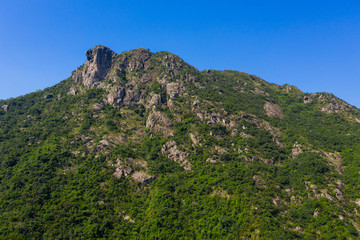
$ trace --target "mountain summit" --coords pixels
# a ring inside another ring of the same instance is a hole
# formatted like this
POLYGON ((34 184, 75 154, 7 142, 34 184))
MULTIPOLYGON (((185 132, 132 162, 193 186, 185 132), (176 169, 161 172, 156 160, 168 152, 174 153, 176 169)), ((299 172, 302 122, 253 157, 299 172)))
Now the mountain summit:
POLYGON ((147 49, 140 48, 118 54, 104 46, 98 45, 86 52, 86 62, 72 73, 69 78, 52 87, 13 99, 1 100, 0 119, 0 239, 170 239, 275 239, 358 238, 360 230, 359 212, 360 208, 360 110, 329 93, 304 93, 294 86, 271 84, 254 75, 236 71, 198 70, 185 62, 177 55, 167 52, 152 53, 147 49))

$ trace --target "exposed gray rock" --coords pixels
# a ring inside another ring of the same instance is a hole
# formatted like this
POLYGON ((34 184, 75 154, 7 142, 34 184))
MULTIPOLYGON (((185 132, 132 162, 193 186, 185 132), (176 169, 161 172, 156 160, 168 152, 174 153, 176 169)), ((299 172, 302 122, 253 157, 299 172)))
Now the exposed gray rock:
POLYGON ((104 46, 99 45, 91 49, 86 52, 87 60, 84 65, 77 70, 72 72, 72 77, 76 83, 82 83, 87 89, 92 88, 98 86, 98 82, 103 81, 112 65, 112 61, 116 54, 108 48, 104 46))
POLYGON ((3 110, 3 111, 7 112, 9 107, 9 105, 4 105, 1 107, 3 110))
POLYGON ((335 113, 347 111, 350 111, 355 108, 344 101, 338 98, 331 94, 327 94, 325 93, 323 94, 314 94, 314 96, 317 96, 318 101, 321 103, 320 110, 328 114, 333 113, 335 113))
POLYGON ((117 55, 117 60, 121 63, 115 67, 122 69, 129 72, 133 72, 137 70, 145 69, 147 64, 147 60, 151 57, 151 52, 147 49, 142 48, 138 48, 130 51, 125 54, 117 55))
POLYGON ((103 109, 103 104, 97 103, 96 103, 92 105, 92 109, 97 110, 98 110, 98 111, 103 109))
POLYGON ((176 55, 171 53, 167 53, 162 59, 162 65, 173 69, 178 68, 182 68, 184 64, 185 64, 183 60, 176 55))
POLYGON ((337 180, 336 182, 339 188, 343 189, 345 186, 344 182, 340 180, 337 180))
POLYGON ((334 189, 333 191, 338 199, 342 201, 346 200, 345 199, 343 196, 342 192, 338 189, 334 189))
POLYGON ((230 196, 227 191, 219 187, 220 188, 214 189, 216 188, 213 188, 213 192, 209 195, 213 197, 214 196, 218 196, 222 198, 226 198, 229 199, 230 197, 230 196))
POLYGON ((122 87, 116 87, 108 94, 107 99, 107 103, 114 106, 119 106, 123 101, 125 94, 125 89, 122 87))
POLYGON ((118 167, 114 170, 116 171, 112 174, 117 178, 121 178, 123 176, 127 177, 127 176, 131 175, 134 171, 130 166, 126 166, 123 161, 122 161, 118 159, 116 162, 116 164, 111 164, 110 162, 109 166, 118 167))
POLYGON ((274 138, 273 139, 274 142, 281 147, 284 147, 284 143, 283 145, 279 140, 279 139, 281 136, 281 132, 278 128, 274 127, 268 122, 261 119, 254 115, 253 115, 245 113, 240 115, 240 119, 235 119, 236 121, 241 119, 241 118, 249 122, 255 123, 254 124, 258 127, 264 129, 268 131, 272 134, 274 138))
POLYGON ((293 230, 300 233, 304 233, 305 231, 299 226, 298 226, 293 230))
POLYGON ((124 105, 131 106, 137 105, 140 102, 141 98, 144 98, 141 91, 136 90, 132 90, 128 89, 127 88, 125 96, 123 100, 124 105))
POLYGON ((215 145, 215 150, 221 155, 229 152, 228 151, 226 148, 225 148, 215 145))
POLYGON ((128 158, 127 161, 136 166, 141 166, 139 167, 147 168, 147 162, 143 160, 135 160, 131 158, 128 158))
POLYGON ((131 223, 135 223, 136 222, 132 219, 131 218, 130 216, 126 215, 122 218, 125 220, 127 220, 131 223))
POLYGON ((134 171, 130 166, 127 166, 123 167, 123 172, 124 176, 128 176, 132 174, 134 171))
POLYGON ((207 162, 214 165, 214 164, 218 163, 216 162, 218 161, 211 158, 207 158, 209 159, 206 159, 206 163, 207 162))
POLYGON ((170 127, 174 126, 173 125, 171 121, 161 112, 156 110, 155 106, 153 106, 153 108, 147 119, 146 123, 146 127, 152 129, 157 132, 161 132, 163 135, 167 136, 171 136, 173 135, 173 131, 170 127))
POLYGON ((68 90, 70 91, 66 94, 71 95, 75 95, 79 93, 80 91, 79 87, 75 86, 73 86, 68 90))
POLYGON ((154 176, 152 176, 145 172, 141 171, 136 171, 131 177, 133 178, 135 182, 146 183, 150 183, 154 180, 155 180, 156 177, 154 176))
POLYGON ((303 146, 297 143, 296 142, 293 146, 292 153, 292 158, 296 158, 296 156, 302 153, 303 153, 302 147, 303 146))
POLYGON ((285 118, 284 117, 280 106, 276 104, 270 102, 266 102, 264 106, 264 109, 267 116, 272 117, 277 117, 281 119, 285 118))
POLYGON ((274 205, 279 206, 281 204, 281 200, 278 196, 277 198, 272 199, 272 201, 274 205))
POLYGON ((317 210, 315 210, 313 216, 313 218, 317 218, 319 214, 319 211, 317 210))
POLYGON ((260 95, 264 94, 264 91, 260 90, 259 88, 255 87, 255 89, 251 92, 258 94, 262 94, 260 95))
POLYGON ((189 154, 190 153, 180 151, 177 146, 175 142, 176 141, 170 141, 163 145, 161 150, 163 154, 164 155, 176 162, 183 166, 185 170, 191 170, 191 164, 188 162, 187 157, 189 154))
POLYGON ((117 178, 121 178, 123 174, 123 172, 121 168, 116 168, 115 172, 112 174, 117 178))
POLYGON ((146 106, 148 108, 154 105, 160 105, 161 103, 161 95, 157 94, 152 94, 149 101, 146 106))
POLYGON ((175 82, 171 82, 166 85, 166 92, 170 99, 174 99, 178 97, 179 93, 179 84, 175 82))
POLYGON ((195 146, 199 145, 200 140, 198 138, 194 133, 189 133, 189 136, 194 145, 197 145, 195 146))
POLYGON ((288 193, 286 194, 291 194, 295 191, 294 190, 293 188, 288 188, 290 189, 286 189, 284 190, 288 193))

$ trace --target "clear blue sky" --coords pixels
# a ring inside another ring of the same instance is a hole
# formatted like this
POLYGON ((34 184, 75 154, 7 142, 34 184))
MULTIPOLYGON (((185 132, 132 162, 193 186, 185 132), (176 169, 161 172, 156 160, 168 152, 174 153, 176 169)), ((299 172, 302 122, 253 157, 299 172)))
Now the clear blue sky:
POLYGON ((140 47, 148 48, 154 52, 165 50, 177 54, 190 64, 201 70, 210 68, 220 70, 229 69, 243 71, 256 75, 270 82, 280 84, 288 83, 296 86, 306 92, 315 92, 324 91, 333 93, 353 105, 360 107, 360 1, 345 0, 341 1, 307 1, 250 0, 246 1, 164 1, 56 0, 0 0, 0 99, 14 97, 53 85, 70 76, 71 72, 85 61, 85 51, 98 44, 106 45, 118 53, 140 47))

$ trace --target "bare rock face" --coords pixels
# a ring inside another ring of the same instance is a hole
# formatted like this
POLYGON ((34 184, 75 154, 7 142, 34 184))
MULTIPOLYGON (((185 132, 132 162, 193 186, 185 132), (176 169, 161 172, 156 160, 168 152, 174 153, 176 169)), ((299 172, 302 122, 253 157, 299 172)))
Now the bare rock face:
POLYGON ((148 108, 154 105, 160 105, 162 100, 161 97, 161 95, 159 94, 151 94, 150 99, 146 105, 146 108, 148 108))
POLYGON ((272 199, 272 201, 274 205, 279 206, 281 204, 281 200, 278 196, 277 198, 272 199))
POLYGON ((174 161, 178 163, 182 166, 184 167, 184 169, 188 171, 191 170, 191 166, 187 159, 186 159, 189 154, 190 153, 180 151, 177 146, 175 142, 176 141, 170 141, 163 145, 161 150, 163 154, 174 161))
POLYGON ((0 108, 4 109, 2 110, 6 112, 8 111, 8 109, 9 106, 8 105, 4 105, 0 108))
POLYGON ((155 181, 155 176, 152 176, 145 172, 141 171, 136 171, 131 177, 133 178, 135 182, 146 183, 151 183, 154 179, 155 181))
POLYGON ((146 122, 146 127, 152 129, 157 132, 161 132, 164 136, 173 136, 173 131, 171 128, 173 125, 171 121, 161 112, 156 110, 155 106, 154 105, 152 111, 149 115, 146 122))
POLYGON ((338 189, 337 188, 333 190, 333 191, 338 199, 342 201, 346 200, 345 199, 343 196, 342 192, 338 189))
POLYGON ((285 118, 284 117, 280 106, 276 104, 268 102, 266 102, 264 106, 264 109, 267 116, 272 117, 277 117, 281 119, 285 118))
POLYGON ((355 108, 348 104, 344 101, 338 98, 331 94, 328 94, 323 93, 319 94, 315 94, 315 98, 316 96, 319 103, 320 102, 321 104, 319 108, 322 111, 328 114, 342 112, 350 111, 355 108))
POLYGON ((140 100, 144 98, 144 96, 141 91, 136 90, 132 90, 128 89, 126 92, 125 98, 123 100, 124 105, 131 106, 135 106, 139 104, 140 100))
POLYGON ((211 158, 207 158, 206 161, 207 162, 214 165, 214 164, 218 163, 216 162, 218 161, 211 158))
POLYGON ((198 136, 197 136, 193 133, 189 133, 189 136, 194 145, 197 145, 195 146, 199 145, 200 140, 199 140, 198 136))
POLYGON ((91 49, 86 52, 87 60, 84 65, 77 70, 72 73, 72 77, 76 83, 82 83, 87 89, 92 88, 98 86, 100 81, 104 80, 104 79, 112 65, 112 61, 116 54, 108 48, 104 46, 99 45, 91 49))
POLYGON ((151 56, 151 52, 147 49, 142 48, 138 48, 130 51, 125 54, 119 55, 117 57, 119 64, 114 67, 119 68, 125 70, 125 71, 130 72, 147 68, 147 61, 151 56))
POLYGON ((125 89, 122 87, 116 87, 108 94, 107 99, 107 103, 109 103, 111 105, 120 105, 123 101, 125 94, 125 89))
POLYGON ((97 110, 98 111, 103 109, 103 104, 97 103, 96 103, 92 105, 92 109, 95 110, 97 110))
POLYGON ((343 189, 345 187, 345 183, 342 181, 338 179, 336 182, 339 188, 343 189))
POLYGON ((303 146, 297 143, 296 142, 293 146, 292 153, 292 158, 296 158, 296 156, 302 153, 303 153, 302 147, 303 146))
POLYGON ((166 92, 170 99, 176 99, 178 97, 179 93, 179 85, 180 84, 173 82, 166 84, 166 92))
POLYGON ((114 170, 116 171, 112 174, 117 178, 122 178, 120 177, 124 176, 126 177, 130 175, 135 171, 129 166, 127 166, 123 164, 125 163, 118 159, 116 162, 116 164, 110 164, 108 165, 118 167, 114 170))

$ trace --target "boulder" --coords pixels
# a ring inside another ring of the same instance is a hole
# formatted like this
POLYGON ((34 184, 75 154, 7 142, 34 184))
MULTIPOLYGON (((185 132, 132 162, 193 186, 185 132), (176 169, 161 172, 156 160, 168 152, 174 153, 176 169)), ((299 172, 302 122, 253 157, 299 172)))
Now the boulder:
POLYGON ((146 183, 151 183, 154 179, 155 181, 155 176, 152 176, 145 172, 141 171, 137 171, 131 176, 135 182, 146 183))
POLYGON ((187 158, 189 155, 189 153, 180 151, 177 146, 175 142, 176 141, 169 141, 163 145, 161 150, 163 154, 164 155, 169 158, 183 166, 185 170, 191 170, 191 165, 188 161, 187 158))
POLYGON ((116 87, 108 94, 107 98, 107 102, 111 105, 117 106, 121 104, 123 101, 125 94, 125 89, 122 87, 116 87))
POLYGON ((272 117, 276 117, 282 119, 284 118, 284 116, 283 114, 280 106, 276 104, 270 102, 266 102, 264 106, 264 109, 267 116, 272 117))
POLYGON ((174 99, 178 97, 179 93, 179 84, 174 82, 173 82, 166 84, 166 92, 170 99, 174 99))
POLYGON ((157 94, 152 94, 149 101, 148 100, 147 108, 148 108, 154 105, 160 105, 162 100, 161 97, 161 95, 157 94))
POLYGON ((2 110, 6 112, 8 111, 8 109, 9 106, 8 105, 4 105, 0 108, 4 109, 2 110))

